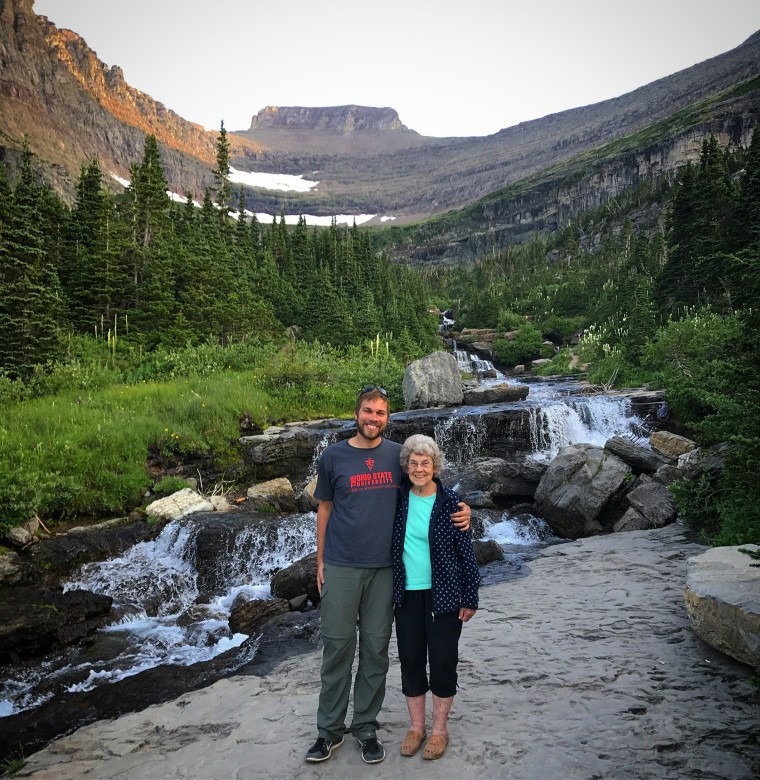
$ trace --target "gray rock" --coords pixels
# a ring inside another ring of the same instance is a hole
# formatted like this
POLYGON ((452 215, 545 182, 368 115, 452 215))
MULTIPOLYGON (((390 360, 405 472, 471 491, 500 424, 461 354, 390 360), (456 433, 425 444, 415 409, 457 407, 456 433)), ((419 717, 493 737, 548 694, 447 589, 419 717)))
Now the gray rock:
POLYGON ((251 636, 260 632, 263 626, 275 618, 291 610, 290 602, 283 599, 252 599, 236 606, 230 611, 229 622, 230 629, 235 633, 242 633, 251 636))
POLYGON ((405 405, 406 409, 419 409, 437 406, 448 406, 462 404, 463 394, 461 376, 456 359, 451 353, 435 352, 410 364, 405 371, 402 384, 405 405))
POLYGON ((320 599, 316 583, 317 569, 317 554, 314 552, 300 559, 289 566, 277 572, 271 579, 271 590, 273 596, 284 599, 294 599, 306 593, 312 604, 317 604, 320 599))
POLYGON ((499 561, 504 559, 504 555, 503 550, 499 544, 493 540, 486 541, 474 540, 473 543, 477 562, 479 566, 495 561, 499 561))
POLYGON ((632 473, 630 467, 614 455, 594 445, 580 444, 564 448, 549 466, 537 488, 535 498, 538 511, 555 533, 566 538, 578 538, 597 534, 608 528, 614 515, 614 510, 632 473))
MULTIPOLYGON (((532 460, 510 461, 500 458, 484 458, 475 460, 464 466, 459 467, 457 479, 460 493, 477 497, 482 494, 484 500, 497 503, 516 498, 531 498, 535 493, 537 486, 547 467, 546 465, 532 460)), ((487 503, 477 502, 474 506, 488 507, 487 503)))
POLYGON ((670 464, 666 464, 657 469, 653 475, 652 475, 655 480, 666 486, 671 484, 684 476, 684 472, 679 467, 670 464))
POLYGON ((9 529, 5 535, 4 540, 7 544, 14 548, 20 549, 25 547, 33 541, 33 536, 26 528, 19 526, 9 529))
POLYGON ((512 385, 505 383, 497 385, 469 389, 464 392, 464 403, 468 405, 478 405, 490 403, 495 403, 512 402, 524 400, 528 396, 529 389, 527 385, 512 385))
POLYGON ((741 549, 760 551, 760 545, 745 545, 738 547, 716 547, 687 560, 686 588, 684 593, 687 609, 696 633, 711 646, 752 667, 760 666, 760 569, 749 555, 742 553, 741 549))
POLYGON ((626 499, 629 505, 640 513, 648 523, 647 528, 661 527, 675 521, 677 514, 677 508, 674 498, 668 488, 647 475, 640 475, 627 494, 626 499))
POLYGON ((668 464, 668 460, 651 449, 638 444, 623 436, 614 436, 607 440, 604 448, 631 466, 636 473, 652 473, 662 466, 668 464))
POLYGON ((617 532, 646 530, 661 527, 675 521, 677 516, 677 509, 675 501, 667 487, 652 477, 642 474, 636 480, 624 499, 629 506, 625 513, 614 525, 613 531, 617 532))

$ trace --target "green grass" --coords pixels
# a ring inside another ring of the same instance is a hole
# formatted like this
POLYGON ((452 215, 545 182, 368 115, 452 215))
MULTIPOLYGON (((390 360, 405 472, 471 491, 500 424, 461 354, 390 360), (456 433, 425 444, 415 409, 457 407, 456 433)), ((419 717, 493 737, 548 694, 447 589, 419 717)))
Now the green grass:
MULTIPOLYGON (((244 414, 263 429, 276 422, 332 416, 351 416, 358 389, 369 383, 385 386, 400 405, 403 367, 392 355, 373 357, 359 347, 342 352, 315 345, 289 343, 277 351, 269 350, 265 360, 255 360, 254 370, 236 370, 219 367, 235 356, 217 347, 209 358, 207 345, 201 349, 205 360, 191 359, 193 350, 171 362, 173 375, 184 371, 201 375, 109 385, 93 391, 75 390, 3 404, 0 413, 0 527, 11 527, 38 513, 46 522, 64 518, 121 514, 138 505, 154 481, 148 468, 149 460, 166 465, 188 463, 224 468, 241 462, 240 421, 244 414)), ((151 373, 166 376, 165 367, 153 366, 151 373)), ((132 366, 132 376, 140 375, 132 366)))

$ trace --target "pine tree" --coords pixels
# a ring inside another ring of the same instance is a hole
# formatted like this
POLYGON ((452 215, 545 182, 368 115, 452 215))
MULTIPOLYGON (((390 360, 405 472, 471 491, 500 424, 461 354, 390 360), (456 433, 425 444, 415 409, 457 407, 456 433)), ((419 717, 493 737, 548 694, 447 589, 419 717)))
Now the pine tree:
POLYGON ((230 147, 226 130, 222 121, 216 145, 216 166, 213 172, 215 180, 216 197, 215 202, 219 210, 221 222, 226 225, 226 221, 229 211, 229 206, 232 195, 232 187, 229 180, 230 170, 229 160, 230 156, 230 147))
POLYGON ((0 235, 0 370, 14 377, 27 376, 36 364, 43 364, 55 356, 58 344, 57 335, 57 320, 59 305, 57 272, 46 250, 44 231, 46 220, 43 206, 44 192, 35 180, 32 165, 33 155, 25 140, 19 177, 13 190, 8 217, 0 235))

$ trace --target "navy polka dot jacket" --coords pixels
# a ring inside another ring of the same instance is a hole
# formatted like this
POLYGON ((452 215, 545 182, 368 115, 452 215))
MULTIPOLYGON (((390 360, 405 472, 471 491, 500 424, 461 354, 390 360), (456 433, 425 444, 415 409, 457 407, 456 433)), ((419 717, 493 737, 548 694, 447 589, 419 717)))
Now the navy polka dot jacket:
MULTIPOLYGON (((451 520, 451 513, 457 511, 461 499, 454 491, 444 488, 439 479, 434 477, 438 489, 431 515, 429 536, 432 570, 432 597, 434 614, 444 614, 456 612, 462 607, 476 610, 478 606, 479 570, 476 560, 470 531, 465 532, 458 530, 451 520)), ((392 549, 394 576, 394 605, 400 605, 404 596, 406 575, 403 560, 403 553, 409 498, 410 483, 406 477, 401 485, 394 523, 392 549)))

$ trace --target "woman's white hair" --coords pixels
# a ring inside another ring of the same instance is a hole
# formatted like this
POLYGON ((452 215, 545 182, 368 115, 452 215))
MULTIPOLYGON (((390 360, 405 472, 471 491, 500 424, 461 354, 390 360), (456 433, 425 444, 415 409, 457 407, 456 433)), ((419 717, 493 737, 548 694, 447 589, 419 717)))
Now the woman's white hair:
POLYGON ((443 454, 438 445, 433 438, 420 434, 415 434, 408 437, 403 444, 400 455, 400 463, 404 472, 408 474, 410 456, 413 454, 429 456, 433 463, 434 474, 438 474, 443 470, 445 463, 443 454))

